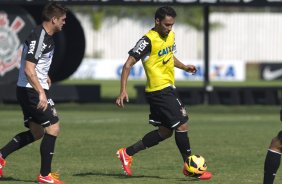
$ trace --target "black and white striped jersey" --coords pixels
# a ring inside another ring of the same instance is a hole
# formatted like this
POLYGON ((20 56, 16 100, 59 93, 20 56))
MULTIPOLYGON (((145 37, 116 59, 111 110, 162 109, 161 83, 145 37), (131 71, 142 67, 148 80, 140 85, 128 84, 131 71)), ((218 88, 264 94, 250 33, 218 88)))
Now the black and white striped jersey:
POLYGON ((35 68, 37 75, 39 81, 43 89, 49 89, 48 82, 47 84, 48 72, 52 61, 55 45, 52 36, 48 35, 42 25, 33 29, 31 33, 27 39, 24 44, 21 60, 21 64, 19 72, 18 83, 17 81, 17 86, 24 87, 32 88, 32 87, 28 81, 24 71, 26 61, 32 62, 36 64, 36 68, 35 68))

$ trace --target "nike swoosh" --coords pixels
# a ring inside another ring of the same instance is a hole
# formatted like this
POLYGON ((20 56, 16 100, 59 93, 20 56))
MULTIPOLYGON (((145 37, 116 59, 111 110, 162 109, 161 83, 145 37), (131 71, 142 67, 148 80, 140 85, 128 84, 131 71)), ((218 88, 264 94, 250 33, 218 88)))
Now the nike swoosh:
POLYGON ((275 70, 271 71, 270 68, 271 67, 265 67, 265 69, 264 69, 262 74, 264 79, 267 80, 272 80, 277 78, 281 76, 282 76, 282 69, 275 70))
POLYGON ((122 160, 123 158, 124 165, 128 165, 128 160, 127 162, 124 155, 124 151, 122 149, 122 160))
POLYGON ((162 62, 164 65, 168 63, 168 62, 171 58, 171 57, 167 60, 163 60, 162 62))
POLYGON ((50 183, 54 183, 54 182, 53 178, 52 180, 48 180, 41 178, 40 180, 50 183))

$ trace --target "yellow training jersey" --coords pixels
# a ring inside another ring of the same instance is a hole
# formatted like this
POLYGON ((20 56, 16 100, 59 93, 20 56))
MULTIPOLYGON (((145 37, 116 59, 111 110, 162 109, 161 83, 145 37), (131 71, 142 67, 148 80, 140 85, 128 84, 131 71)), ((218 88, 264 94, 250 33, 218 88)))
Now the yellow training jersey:
POLYGON ((170 32, 166 38, 160 37, 159 33, 153 30, 151 30, 140 39, 134 48, 129 51, 129 54, 134 57, 138 60, 141 59, 143 64, 144 69, 147 77, 147 81, 145 91, 147 92, 151 92, 155 91, 160 90, 171 85, 174 85, 174 60, 173 55, 176 49, 175 45, 174 32, 170 31, 170 32))

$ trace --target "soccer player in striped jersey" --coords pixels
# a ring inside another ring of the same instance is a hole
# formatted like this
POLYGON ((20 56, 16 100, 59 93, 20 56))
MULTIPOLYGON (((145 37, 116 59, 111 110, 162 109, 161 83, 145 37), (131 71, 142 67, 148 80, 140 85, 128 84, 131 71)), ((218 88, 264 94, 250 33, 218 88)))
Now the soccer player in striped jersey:
POLYGON ((58 173, 51 173, 51 164, 54 152, 56 139, 60 131, 59 120, 53 101, 49 96, 48 90, 51 85, 51 81, 48 75, 48 73, 53 57, 55 45, 52 36, 57 32, 61 31, 65 23, 66 17, 67 9, 61 5, 54 2, 48 4, 43 8, 42 15, 42 24, 32 30, 29 36, 25 41, 22 53, 21 63, 17 85, 17 97, 22 109, 24 117, 24 125, 29 129, 14 136, 10 142, 0 149, 0 177, 3 177, 3 169, 6 164, 6 158, 12 153, 20 149, 33 142, 42 138, 42 141, 40 146, 41 164, 40 174, 38 176, 38 182, 42 183, 65 184, 58 179, 58 173))

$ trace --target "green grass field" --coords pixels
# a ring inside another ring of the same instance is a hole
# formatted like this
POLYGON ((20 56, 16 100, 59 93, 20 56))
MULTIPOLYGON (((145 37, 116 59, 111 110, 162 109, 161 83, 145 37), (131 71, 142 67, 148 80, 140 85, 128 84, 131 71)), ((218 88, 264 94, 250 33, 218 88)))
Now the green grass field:
MULTIPOLYGON (((71 84, 87 84, 89 85, 94 84, 92 85, 97 84, 101 86, 101 95, 102 99, 110 99, 114 98, 118 96, 120 91, 120 81, 118 80, 66 80, 61 83, 66 85, 71 84)), ((211 82, 212 87, 213 86, 230 87, 243 86, 247 87, 256 86, 270 87, 275 86, 282 86, 281 80, 273 81, 272 81, 250 80, 242 82, 211 82)), ((129 80, 127 84, 127 91, 130 99, 134 99, 136 96, 136 91, 134 87, 136 85, 145 85, 146 81, 134 80, 129 80)), ((195 81, 176 81, 176 87, 199 87, 203 86, 203 82, 195 81)))
MULTIPOLYGON (((152 126, 147 124, 148 105, 133 105, 127 104, 124 109, 119 109, 113 104, 100 104, 96 105, 88 104, 83 105, 71 104, 58 104, 57 109, 60 115, 62 128, 60 136, 57 140, 56 151, 53 164, 53 170, 60 172, 61 178, 69 184, 155 184, 162 184, 166 183, 175 184, 194 183, 219 184, 255 184, 262 183, 264 158, 271 139, 282 128, 279 119, 279 106, 195 106, 187 107, 190 115, 190 139, 193 153, 203 155, 206 159, 209 169, 215 176, 209 181, 197 181, 186 178, 182 175, 182 160, 174 141, 174 137, 163 142, 157 146, 141 152, 135 156, 132 168, 133 177, 124 177, 119 161, 114 154, 118 148, 130 145, 142 137, 148 131, 153 130, 152 126)), ((5 169, 5 177, 0 182, 4 184, 13 184, 34 183, 39 170, 40 159, 39 152, 39 141, 17 152, 8 157, 5 169)), ((1 121, 0 126, 0 145, 6 144, 17 132, 25 130, 21 123, 22 119, 20 107, 12 105, 1 105, 0 110, 1 121)), ((276 177, 276 184, 282 183, 282 173, 281 168, 276 177)))

